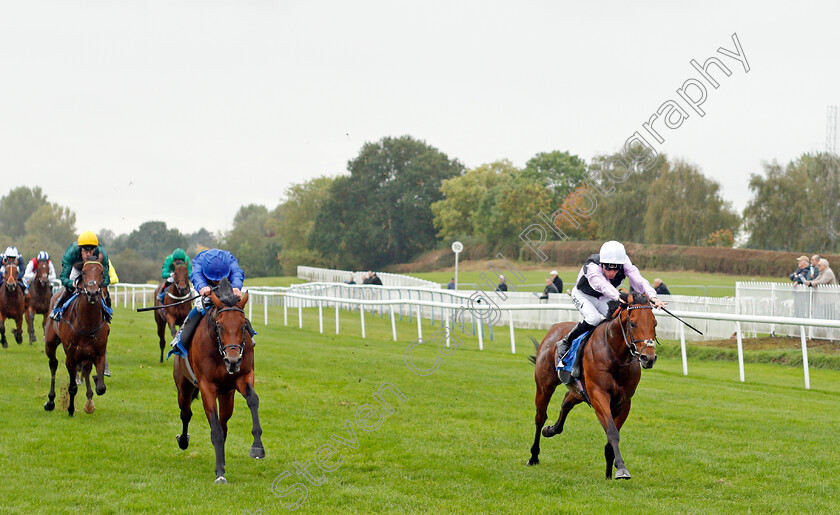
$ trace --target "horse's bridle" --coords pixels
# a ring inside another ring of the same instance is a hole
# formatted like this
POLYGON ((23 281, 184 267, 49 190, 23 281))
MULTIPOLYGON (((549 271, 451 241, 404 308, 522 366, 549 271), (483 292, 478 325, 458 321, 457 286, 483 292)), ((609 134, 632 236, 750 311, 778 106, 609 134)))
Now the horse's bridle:
MULTIPOLYGON (((83 286, 82 290, 85 295, 90 303, 94 303, 96 300, 96 298, 100 296, 102 288, 99 282, 95 280, 92 280, 87 283, 81 285, 83 286), (96 286, 96 290, 90 291, 87 288, 92 286, 96 286)), ((79 282, 83 284, 84 270, 84 266, 90 263, 94 263, 103 268, 104 269, 103 265, 97 261, 88 261, 83 264, 79 282)))
POLYGON ((650 347, 655 350, 657 341, 655 335, 653 339, 633 339, 630 324, 630 316, 629 311, 636 309, 653 309, 652 305, 648 304, 646 305, 631 305, 627 307, 628 313, 626 325, 622 324, 619 316, 619 324, 622 329, 622 335, 626 345, 631 355, 630 361, 626 365, 638 360, 640 355, 646 348, 650 347), (644 343, 640 351, 638 344, 644 343))
POLYGON ((8 290, 13 291, 17 286, 17 275, 20 269, 17 265, 11 264, 6 264, 6 270, 8 270, 12 267, 16 268, 15 269, 15 273, 11 275, 10 280, 5 282, 5 286, 8 290))
POLYGON ((228 348, 237 348, 240 360, 244 354, 245 344, 245 334, 247 330, 247 324, 243 324, 242 335, 242 340, 240 344, 231 344, 223 346, 221 336, 219 332, 219 325, 216 320, 219 314, 226 311, 237 311, 244 314, 244 310, 238 307, 235 306, 231 307, 225 307, 217 310, 211 318, 213 322, 214 330, 217 342, 217 346, 221 356, 225 358, 225 353, 228 348))

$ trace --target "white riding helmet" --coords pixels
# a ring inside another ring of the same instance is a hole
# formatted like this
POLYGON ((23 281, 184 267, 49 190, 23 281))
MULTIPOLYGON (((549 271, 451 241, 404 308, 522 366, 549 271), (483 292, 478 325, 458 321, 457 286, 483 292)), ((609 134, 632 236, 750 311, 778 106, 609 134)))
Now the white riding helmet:
POLYGON ((37 256, 37 261, 49 261, 49 256, 47 252, 45 251, 40 251, 37 256))
POLYGON ((599 259, 602 264, 624 264, 628 261, 624 245, 617 241, 606 241, 601 247, 599 253, 599 259))
POLYGON ((10 246, 5 250, 4 255, 6 257, 16 257, 20 255, 19 252, 16 247, 12 246, 10 246))

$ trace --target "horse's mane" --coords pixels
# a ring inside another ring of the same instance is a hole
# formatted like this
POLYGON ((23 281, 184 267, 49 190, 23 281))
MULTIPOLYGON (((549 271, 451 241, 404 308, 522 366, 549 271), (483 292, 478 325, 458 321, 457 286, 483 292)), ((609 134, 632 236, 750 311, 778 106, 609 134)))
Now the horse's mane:
POLYGON ((648 305, 650 302, 650 300, 646 294, 640 292, 632 291, 628 292, 620 292, 620 296, 623 301, 627 302, 628 297, 632 295, 633 299, 630 305, 648 305))
POLYGON ((227 277, 224 277, 219 283, 217 287, 216 294, 217 298, 226 306, 236 306, 240 300, 239 297, 234 294, 233 289, 227 277))

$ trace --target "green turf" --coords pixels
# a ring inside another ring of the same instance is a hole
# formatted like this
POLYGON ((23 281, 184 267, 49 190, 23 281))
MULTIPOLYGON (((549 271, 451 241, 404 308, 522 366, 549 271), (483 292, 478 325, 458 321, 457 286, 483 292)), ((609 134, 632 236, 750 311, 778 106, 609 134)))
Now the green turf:
MULTIPOLYGON (((297 329, 297 310, 289 311, 290 327, 283 327, 282 308, 270 308, 270 326, 263 326, 262 309, 254 307, 257 336, 257 386, 267 457, 259 462, 249 458, 250 418, 244 399, 238 397, 227 440, 227 486, 213 485, 214 454, 201 404, 195 402, 190 449, 181 452, 173 438, 181 430, 170 362, 157 363, 158 348, 151 314, 117 309, 108 348, 112 372, 106 395, 95 398, 97 411, 89 416, 79 409, 72 419, 63 411, 43 411, 50 376, 42 347, 12 344, 2 352, 7 370, 0 402, 0 466, 5 474, 0 486, 0 513, 258 513, 284 513, 293 496, 281 500, 272 493, 272 481, 297 463, 311 462, 317 449, 330 442, 340 448, 342 463, 320 486, 310 486, 300 512, 685 513, 836 513, 840 508, 837 426, 840 415, 840 371, 811 369, 812 391, 803 390, 802 368, 748 363, 745 384, 738 381, 737 363, 689 360, 689 376, 683 376, 679 359, 664 355, 652 370, 645 371, 621 440, 621 449, 633 479, 619 482, 603 480, 604 435, 591 408, 579 406, 570 414, 564 434, 542 442, 541 465, 525 467, 533 435, 533 367, 524 358, 531 349, 526 336, 540 331, 517 331, 518 354, 511 354, 506 328, 498 328, 482 352, 471 336, 428 377, 411 374, 404 361, 405 348, 416 336, 416 324, 405 319, 397 324, 398 342, 392 341, 389 319, 366 315, 367 339, 361 339, 359 313, 341 312, 341 336, 334 335, 334 310, 325 310, 325 334, 318 333, 317 310, 304 311, 304 330, 297 329), (396 410, 373 431, 361 430, 354 416, 384 382, 393 383, 406 397, 404 402, 386 396, 396 410), (347 437, 346 420, 353 425, 359 448, 350 450, 330 440, 332 434, 347 437)), ((429 367, 434 361, 433 345, 420 345, 412 354, 415 365, 429 367)), ((559 398, 549 408, 550 422, 559 410, 559 398)), ((66 373, 59 367, 58 385, 67 386, 66 373)), ((281 483, 284 488, 302 479, 295 475, 281 483)), ((433 329, 426 320, 423 327, 427 340, 433 329)))
MULTIPOLYGON (((735 296, 735 283, 739 281, 772 281, 790 283, 784 278, 777 278, 742 276, 688 272, 659 271, 646 269, 641 272, 652 283, 657 276, 667 285, 672 294, 708 296, 714 297, 735 296)), ((571 288, 580 268, 558 267, 535 271, 531 270, 522 270, 518 272, 526 278, 521 280, 496 259, 492 263, 498 268, 499 272, 506 275, 510 289, 516 289, 520 291, 542 291, 545 285, 545 280, 553 269, 557 270, 566 290, 571 288)), ((498 282, 497 277, 489 268, 474 270, 472 265, 468 271, 459 270, 459 289, 473 289, 493 290, 498 282), (485 274, 484 278, 479 276, 485 274)), ((454 275, 453 270, 432 272, 406 274, 445 285, 454 275)))

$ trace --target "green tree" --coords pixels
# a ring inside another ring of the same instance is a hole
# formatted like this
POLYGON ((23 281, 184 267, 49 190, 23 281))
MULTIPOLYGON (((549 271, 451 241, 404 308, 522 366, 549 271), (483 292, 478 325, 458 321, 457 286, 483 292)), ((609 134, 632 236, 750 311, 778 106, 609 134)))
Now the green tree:
POLYGON ((551 205, 559 206, 570 193, 582 183, 587 168, 584 160, 566 151, 539 152, 527 162, 521 176, 526 180, 537 181, 548 189, 551 195, 551 205))
POLYGON ((30 188, 23 186, 11 190, 7 195, 0 197, 0 234, 4 234, 14 240, 22 239, 26 233, 25 225, 27 220, 40 208, 48 203, 47 198, 43 193, 40 187, 30 188))
POLYGON ((840 196, 840 163, 836 155, 824 153, 804 154, 784 167, 775 162, 763 164, 764 175, 752 174, 749 186, 753 196, 744 210, 745 227, 750 236, 746 246, 753 248, 807 252, 840 251, 840 207, 837 200, 840 196))
POLYGON ((330 188, 336 178, 331 177, 319 177, 302 183, 293 185, 286 190, 286 200, 276 208, 272 218, 277 222, 275 230, 280 239, 282 248, 280 259, 284 272, 288 275, 294 275, 298 265, 319 266, 326 264, 319 251, 309 248, 310 235, 316 230, 316 220, 329 198, 330 188))
POLYGON ((495 204, 495 189, 498 184, 509 184, 519 171, 509 160, 501 160, 491 163, 481 165, 460 175, 444 180, 441 187, 444 198, 432 204, 433 223, 438 232, 438 236, 445 240, 461 238, 482 232, 482 224, 490 222, 488 216, 495 204), (483 200, 488 205, 484 214, 478 214, 483 200))
POLYGON ((28 218, 25 224, 25 236, 23 240, 22 250, 26 256, 32 256, 43 249, 53 255, 61 255, 68 245, 76 239, 75 214, 68 208, 52 203, 48 203, 43 205, 28 218))
POLYGON ((252 204, 241 207, 235 216, 232 230, 225 236, 225 247, 234 254, 247 277, 260 277, 280 275, 282 270, 279 261, 279 255, 281 248, 280 241, 275 232, 277 221, 271 217, 265 206, 252 204))
POLYGON ((186 237, 175 228, 169 229, 166 223, 161 221, 149 221, 144 223, 125 237, 122 235, 116 238, 112 246, 116 253, 126 249, 131 249, 140 257, 161 261, 176 248, 185 248, 187 244, 186 237))
POLYGON ((711 234, 721 230, 727 230, 736 235, 741 219, 728 202, 724 201, 720 194, 720 184, 707 178, 694 167, 682 161, 676 161, 670 169, 664 172, 651 184, 644 221, 645 243, 705 246, 711 234))
POLYGON ((330 189, 330 197, 317 219, 318 230, 310 238, 311 248, 320 252, 329 262, 371 268, 408 260, 415 255, 434 246, 436 241, 431 204, 443 198, 440 188, 443 181, 460 174, 464 167, 430 145, 407 136, 397 138, 386 137, 375 143, 365 143, 358 157, 348 163, 349 177, 336 179, 330 189))

